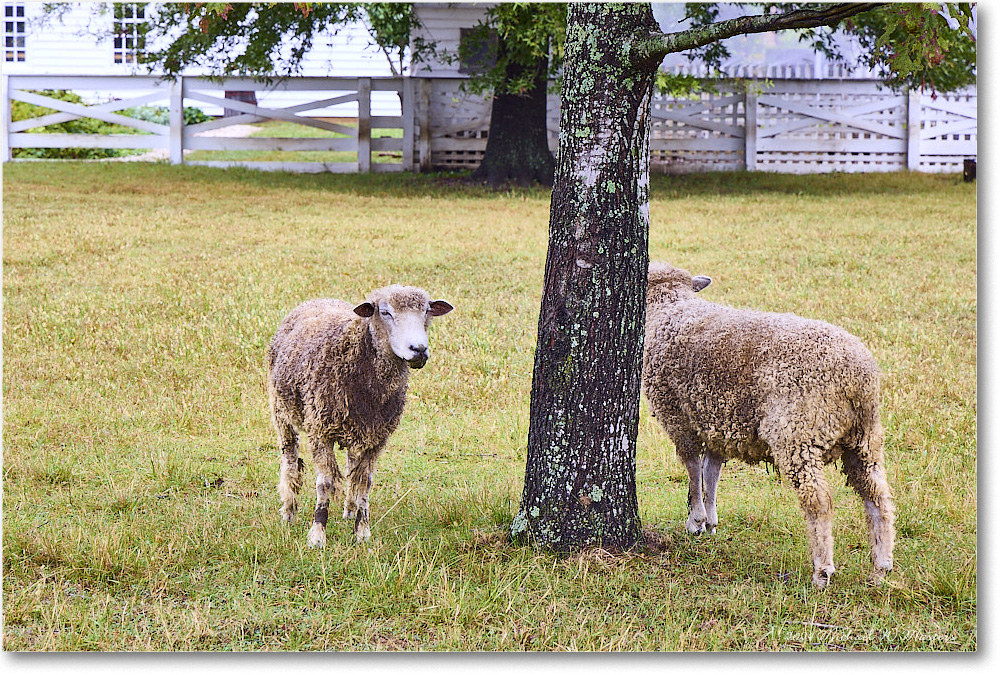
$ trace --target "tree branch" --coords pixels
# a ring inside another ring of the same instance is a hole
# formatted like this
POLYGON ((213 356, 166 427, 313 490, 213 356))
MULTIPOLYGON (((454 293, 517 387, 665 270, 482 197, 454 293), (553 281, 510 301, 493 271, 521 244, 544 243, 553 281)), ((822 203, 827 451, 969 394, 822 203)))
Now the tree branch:
POLYGON ((833 26, 854 15, 869 11, 886 3, 842 3, 829 5, 819 10, 795 10, 783 13, 741 17, 705 25, 674 33, 663 33, 655 32, 630 44, 629 55, 632 64, 639 67, 657 66, 667 54, 693 49, 721 40, 740 35, 790 29, 812 28, 822 26, 833 26))

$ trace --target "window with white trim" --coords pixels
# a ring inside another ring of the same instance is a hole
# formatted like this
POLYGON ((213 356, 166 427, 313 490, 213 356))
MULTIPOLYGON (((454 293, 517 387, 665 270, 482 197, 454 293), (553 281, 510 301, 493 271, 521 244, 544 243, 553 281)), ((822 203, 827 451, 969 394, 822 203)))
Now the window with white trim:
POLYGON ((138 62, 138 57, 143 50, 147 28, 145 13, 145 4, 135 3, 114 3, 114 43, 113 54, 115 63, 129 64, 138 62))
POLYGON ((25 3, 4 3, 4 62, 24 62, 26 58, 26 30, 25 3))

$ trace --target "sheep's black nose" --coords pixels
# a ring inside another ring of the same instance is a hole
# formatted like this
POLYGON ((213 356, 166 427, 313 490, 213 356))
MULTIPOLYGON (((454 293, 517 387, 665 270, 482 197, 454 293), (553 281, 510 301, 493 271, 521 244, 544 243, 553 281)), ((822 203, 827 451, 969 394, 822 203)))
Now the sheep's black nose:
POLYGON ((410 348, 415 355, 407 361, 408 365, 413 369, 421 369, 426 363, 429 356, 428 348, 426 346, 418 345, 411 345, 410 348))

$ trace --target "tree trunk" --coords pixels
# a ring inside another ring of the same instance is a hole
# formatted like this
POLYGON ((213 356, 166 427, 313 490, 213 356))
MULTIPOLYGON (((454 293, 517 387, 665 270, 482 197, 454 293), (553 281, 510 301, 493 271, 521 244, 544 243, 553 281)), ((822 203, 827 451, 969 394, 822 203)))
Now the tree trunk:
POLYGON ((559 152, 550 212, 550 231, 533 378, 525 482, 520 506, 511 527, 512 538, 560 551, 591 545, 624 550, 641 542, 635 479, 635 458, 644 331, 646 279, 648 268, 648 151, 650 98, 657 63, 639 68, 630 66, 625 52, 632 38, 658 29, 648 4, 569 4, 559 152))
MULTIPOLYGON (((509 183, 525 186, 537 183, 547 186, 553 185, 554 159, 548 147, 546 113, 548 59, 540 59, 534 66, 533 86, 523 94, 499 93, 494 95, 492 103, 490 128, 483 160, 471 177, 496 187, 509 183)), ((528 68, 512 63, 507 69, 506 75, 508 82, 522 76, 528 68)), ((503 49, 502 39, 498 49, 503 49)))

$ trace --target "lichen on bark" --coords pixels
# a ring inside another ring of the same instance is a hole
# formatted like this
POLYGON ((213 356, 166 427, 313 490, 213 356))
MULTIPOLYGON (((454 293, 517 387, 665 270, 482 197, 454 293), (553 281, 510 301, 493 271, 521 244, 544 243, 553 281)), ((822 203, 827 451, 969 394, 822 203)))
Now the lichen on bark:
POLYGON ((569 549, 595 544, 613 548, 630 548, 641 541, 635 485, 635 459, 648 255, 648 159, 649 107, 654 71, 633 69, 628 59, 628 44, 635 35, 647 35, 656 28, 649 5, 572 4, 568 10, 560 144, 550 216, 550 236, 536 351, 524 492, 510 535, 548 548, 569 549))

